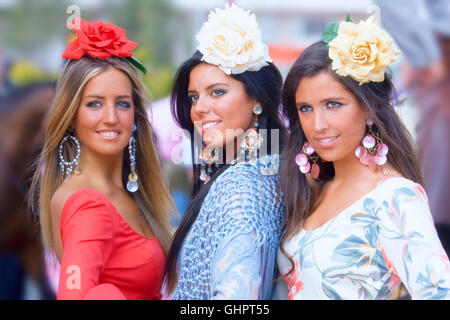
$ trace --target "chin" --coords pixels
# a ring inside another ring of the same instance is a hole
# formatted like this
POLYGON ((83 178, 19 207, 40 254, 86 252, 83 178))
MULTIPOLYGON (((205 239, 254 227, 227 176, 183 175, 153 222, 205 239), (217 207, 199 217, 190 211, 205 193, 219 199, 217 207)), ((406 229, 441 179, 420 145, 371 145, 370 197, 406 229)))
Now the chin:
POLYGON ((214 143, 208 143, 210 144, 205 143, 205 147, 207 147, 209 149, 214 149, 218 150, 222 149, 222 144, 220 143, 216 143, 212 142, 214 143))
POLYGON ((126 152, 128 155, 128 148, 126 148, 127 146, 125 146, 120 148, 118 147, 112 147, 108 148, 102 147, 104 148, 99 148, 96 150, 94 151, 96 152, 100 155, 107 156, 118 156, 123 153, 126 152), (125 151, 125 147, 126 149, 125 151))
POLYGON ((320 154, 319 155, 322 160, 326 162, 332 162, 339 161, 344 159, 348 159, 348 157, 352 157, 352 156, 356 158, 356 156, 354 156, 354 150, 351 150, 351 152, 344 153, 340 152, 340 153, 331 152, 327 152, 320 154))
POLYGON ((339 156, 332 152, 327 151, 323 152, 320 152, 320 153, 316 151, 322 161, 323 160, 325 162, 333 162, 339 159, 339 156))

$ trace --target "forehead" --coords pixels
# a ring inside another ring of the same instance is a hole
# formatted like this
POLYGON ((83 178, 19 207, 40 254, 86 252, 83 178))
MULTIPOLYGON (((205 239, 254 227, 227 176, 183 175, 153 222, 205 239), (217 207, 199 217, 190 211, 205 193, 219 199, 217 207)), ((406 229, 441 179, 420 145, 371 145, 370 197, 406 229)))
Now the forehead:
POLYGON ((125 94, 129 95, 132 91, 132 85, 131 81, 126 73, 117 69, 111 67, 106 70, 95 76, 88 81, 84 89, 84 95, 93 94, 103 95, 114 94, 125 94))
POLYGON ((203 89, 215 84, 220 83, 232 85, 242 86, 241 82, 236 80, 232 77, 226 74, 221 70, 217 66, 206 63, 201 63, 193 68, 190 73, 189 78, 189 90, 198 90, 203 89))
POLYGON ((299 83, 296 90, 295 97, 297 102, 302 101, 318 100, 322 100, 328 97, 336 97, 351 98, 355 99, 353 93, 349 91, 337 80, 328 72, 322 72, 312 76, 303 78, 299 83))

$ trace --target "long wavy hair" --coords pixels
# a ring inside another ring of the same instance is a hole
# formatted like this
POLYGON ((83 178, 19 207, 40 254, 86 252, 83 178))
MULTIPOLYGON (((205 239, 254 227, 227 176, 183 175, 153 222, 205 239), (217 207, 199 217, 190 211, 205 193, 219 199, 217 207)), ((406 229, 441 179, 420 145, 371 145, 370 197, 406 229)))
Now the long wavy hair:
MULTIPOLYGON (((274 64, 269 63, 269 65, 262 68, 258 71, 247 71, 240 74, 234 74, 230 76, 242 83, 247 96, 259 102, 263 110, 260 116, 260 129, 267 129, 267 154, 271 154, 272 150, 270 149, 271 143, 272 130, 278 130, 279 136, 279 150, 282 150, 285 133, 280 111, 281 99, 282 77, 279 71, 274 64)), ((193 189, 194 197, 187 209, 176 232, 169 252, 164 277, 166 287, 170 293, 175 288, 177 281, 177 260, 179 251, 186 236, 192 225, 195 221, 210 187, 213 183, 230 165, 228 164, 223 164, 217 167, 211 177, 210 181, 205 185, 200 179, 200 165, 193 161, 194 180, 194 187, 193 189)), ((184 129, 188 130, 192 137, 194 137, 194 125, 190 117, 191 103, 188 97, 189 76, 192 70, 198 65, 205 62, 201 61, 202 55, 199 51, 196 51, 193 56, 182 64, 178 70, 175 77, 171 97, 171 106, 173 115, 177 123, 184 129)), ((192 156, 194 161, 195 154, 194 151, 194 142, 192 138, 191 143, 192 156)))
MULTIPOLYGON (((29 196, 29 200, 32 210, 39 212, 43 240, 48 250, 53 251, 52 222, 50 212, 50 202, 53 195, 63 181, 63 175, 58 166, 58 145, 70 126, 80 105, 83 91, 89 80, 110 68, 114 68, 123 72, 128 76, 132 84, 132 97, 135 109, 135 122, 138 129, 135 135, 137 141, 136 158, 140 160, 136 161, 136 170, 139 177, 139 191, 130 194, 137 204, 141 212, 152 231, 159 241, 166 255, 170 245, 170 231, 169 216, 175 209, 174 205, 162 174, 159 157, 157 153, 150 123, 147 114, 146 108, 149 104, 145 87, 140 76, 135 68, 127 60, 113 57, 103 60, 86 57, 79 60, 69 60, 64 67, 57 83, 56 94, 46 119, 44 146, 37 162, 29 196)), ((130 162, 125 151, 122 172, 122 180, 125 186, 130 170, 130 162)), ((72 159, 76 153, 76 148, 68 143, 65 146, 66 158, 72 159)))
POLYGON ((300 229, 305 220, 310 214, 325 182, 331 180, 334 176, 333 162, 326 162, 320 163, 320 174, 316 182, 300 172, 294 160, 306 140, 305 135, 299 120, 295 97, 298 86, 301 80, 325 72, 331 75, 350 92, 354 95, 361 107, 368 112, 369 116, 374 119, 375 127, 381 138, 389 147, 388 163, 403 176, 418 183, 423 184, 422 178, 414 151, 416 147, 411 136, 394 109, 392 98, 395 90, 389 74, 385 72, 385 78, 383 82, 372 82, 361 85, 351 78, 337 75, 331 68, 331 61, 328 56, 328 50, 323 42, 316 42, 304 50, 298 58, 288 73, 283 87, 282 98, 283 112, 289 122, 289 132, 288 140, 283 152, 280 173, 280 184, 283 191, 285 204, 285 216, 284 233, 280 242, 280 248, 283 253, 290 261, 293 268, 293 261, 286 253, 283 247, 283 242, 292 238, 300 229))

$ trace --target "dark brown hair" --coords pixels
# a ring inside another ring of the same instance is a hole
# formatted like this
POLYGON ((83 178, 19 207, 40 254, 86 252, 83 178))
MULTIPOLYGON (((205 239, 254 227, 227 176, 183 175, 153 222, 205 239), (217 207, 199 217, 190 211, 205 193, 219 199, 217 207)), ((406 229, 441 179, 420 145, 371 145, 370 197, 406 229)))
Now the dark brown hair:
MULTIPOLYGON (((282 77, 277 67, 272 63, 267 63, 269 64, 258 71, 246 71, 242 73, 231 75, 234 79, 243 83, 245 91, 248 97, 256 99, 261 104, 263 111, 260 117, 260 129, 267 129, 267 153, 271 155, 271 130, 279 130, 279 148, 282 150, 285 132, 281 118, 280 106, 281 102, 282 77)), ((169 292, 175 288, 177 281, 177 276, 176 272, 178 255, 184 240, 191 227, 195 221, 198 215, 204 200, 212 184, 230 165, 226 163, 216 167, 208 183, 204 184, 199 180, 200 172, 200 166, 193 161, 194 181, 194 197, 187 209, 176 231, 168 256, 165 271, 164 278, 169 292)), ((195 157, 194 148, 194 126, 190 116, 190 111, 192 106, 188 96, 189 77, 192 70, 198 65, 205 62, 202 61, 202 54, 197 50, 193 56, 183 63, 178 70, 174 80, 174 83, 171 95, 171 103, 172 113, 177 123, 184 129, 188 130, 192 137, 191 144, 192 156, 195 157)))
POLYGON ((305 175, 300 172, 294 160, 306 139, 298 117, 295 96, 299 83, 302 79, 314 76, 322 72, 328 72, 351 93, 354 95, 361 107, 367 111, 370 117, 374 119, 375 127, 381 138, 389 147, 388 163, 403 176, 417 183, 423 184, 421 175, 414 150, 415 145, 411 136, 395 111, 392 101, 392 96, 395 90, 389 74, 385 73, 385 79, 381 82, 372 82, 361 85, 351 78, 337 75, 331 68, 331 61, 328 56, 328 50, 323 42, 316 42, 304 50, 292 67, 287 76, 283 87, 282 98, 283 112, 289 122, 289 136, 283 152, 280 173, 280 183, 284 194, 285 206, 285 218, 284 233, 280 242, 280 249, 290 260, 293 267, 293 262, 283 249, 283 242, 289 239, 298 232, 306 218, 310 214, 316 199, 325 183, 334 177, 334 168, 331 162, 320 163, 320 176, 314 182, 305 175))

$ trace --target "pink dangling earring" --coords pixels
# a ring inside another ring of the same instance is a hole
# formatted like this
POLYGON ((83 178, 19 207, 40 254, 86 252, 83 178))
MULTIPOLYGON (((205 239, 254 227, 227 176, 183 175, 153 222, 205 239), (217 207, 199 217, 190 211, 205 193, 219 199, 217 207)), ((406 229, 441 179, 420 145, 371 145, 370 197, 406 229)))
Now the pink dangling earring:
POLYGON ((306 174, 311 171, 312 178, 317 179, 320 173, 320 168, 317 162, 319 158, 319 155, 313 156, 313 154, 315 151, 313 147, 307 142, 305 142, 300 153, 296 155, 295 160, 296 163, 299 167, 300 171, 304 174, 306 174), (312 161, 312 166, 311 164, 309 161, 312 161))
POLYGON ((378 133, 374 133, 372 130, 372 126, 374 123, 373 119, 368 118, 366 122, 368 126, 368 132, 365 136, 362 141, 362 146, 358 146, 355 151, 355 155, 360 161, 363 165, 367 165, 372 171, 376 171, 376 165, 384 165, 387 161, 387 155, 389 151, 388 145, 384 144, 378 133))

